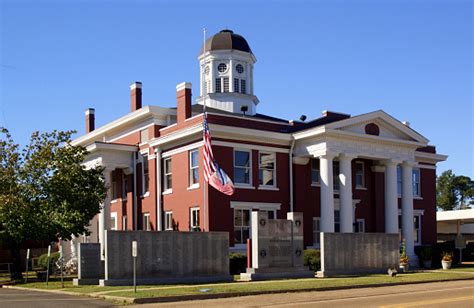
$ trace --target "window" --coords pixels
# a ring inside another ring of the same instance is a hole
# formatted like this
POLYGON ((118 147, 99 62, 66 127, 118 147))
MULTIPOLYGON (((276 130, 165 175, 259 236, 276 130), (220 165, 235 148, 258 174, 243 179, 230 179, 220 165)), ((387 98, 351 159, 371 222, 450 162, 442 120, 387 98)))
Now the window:
POLYGON ((129 181, 128 176, 124 174, 123 176, 122 191, 122 199, 126 200, 127 198, 127 194, 129 190, 129 181))
POLYGON ((234 78, 234 92, 238 93, 239 91, 239 80, 238 78, 234 78))
POLYGON ((313 158, 312 160, 311 158, 311 183, 314 184, 319 184, 320 182, 320 163, 319 159, 317 159, 313 158))
POLYGON ((218 66, 218 70, 220 73, 224 73, 227 69, 227 65, 224 63, 220 63, 218 66))
POLYGON ((421 223, 421 219, 420 215, 415 215, 414 218, 414 243, 418 245, 422 244, 421 243, 421 226, 420 228, 421 223))
POLYGON ((189 186, 198 185, 199 183, 199 173, 198 154, 198 150, 193 150, 189 152, 189 186))
POLYGON ((364 166, 364 162, 359 162, 358 160, 355 164, 356 169, 355 172, 356 187, 360 188, 364 188, 365 186, 365 177, 364 166))
POLYGON ((117 173, 116 171, 112 171, 111 178, 111 196, 112 200, 114 200, 118 198, 117 193, 117 181, 116 176, 117 178, 117 173))
MULTIPOLYGON (((413 168, 412 171, 412 178, 413 196, 416 197, 421 197, 421 180, 420 169, 418 168, 413 168)), ((401 196, 402 192, 402 168, 399 166, 397 166, 397 191, 399 196, 401 196)))
POLYGON ((247 240, 250 236, 250 210, 246 209, 234 209, 234 234, 235 238, 234 243, 237 244, 246 244, 247 240))
POLYGON ((413 193, 413 196, 417 197, 421 197, 421 193, 420 176, 420 169, 418 168, 414 168, 412 172, 413 193))
POLYGON ((269 210, 267 211, 268 213, 268 219, 275 219, 277 218, 276 211, 277 210, 269 210))
POLYGON ((142 229, 146 231, 150 231, 151 230, 150 219, 150 213, 144 213, 143 216, 143 222, 142 229))
POLYGON ((228 77, 224 77, 223 80, 223 87, 224 91, 222 92, 229 92, 229 79, 228 77))
POLYGON ((242 78, 241 83, 241 93, 246 94, 246 80, 243 80, 242 78))
POLYGON ((201 231, 200 226, 200 211, 199 207, 193 207, 195 208, 190 208, 190 231, 201 231))
POLYGON ((216 78, 215 81, 215 92, 217 93, 221 93, 222 91, 221 82, 221 78, 216 78))
POLYGON ((335 229, 334 227, 335 232, 340 232, 340 212, 339 210, 335 210, 334 213, 334 217, 335 229))
POLYGON ((149 139, 149 133, 148 129, 144 129, 140 131, 140 143, 143 143, 148 141, 149 139))
POLYGON ((340 182, 339 175, 340 171, 339 166, 339 161, 334 161, 333 164, 333 182, 334 188, 333 186, 334 191, 339 191, 340 187, 340 182))
MULTIPOLYGON (((421 214, 417 213, 418 214, 414 214, 413 220, 414 222, 413 224, 414 228, 413 232, 414 244, 416 245, 420 245, 422 244, 421 239, 421 214)), ((400 213, 398 216, 399 236, 399 241, 401 242, 403 238, 402 237, 402 217, 400 213)))
POLYGON ((110 224, 110 229, 113 230, 117 230, 117 212, 111 212, 111 216, 110 219, 111 217, 110 224))
POLYGON ((165 230, 173 230, 173 224, 172 211, 169 211, 165 212, 165 230))
POLYGON ((251 185, 251 151, 245 151, 235 150, 234 153, 234 184, 240 184, 251 185))
POLYGON ((169 158, 164 159, 164 190, 171 190, 172 188, 172 164, 171 157, 169 158))
POLYGON ((127 216, 123 216, 122 219, 122 230, 127 230, 128 228, 128 221, 127 216))
POLYGON ((315 246, 319 246, 320 244, 320 217, 313 217, 313 243, 315 246))
POLYGON ((362 233, 365 232, 365 219, 357 219, 355 224, 354 225, 354 232, 358 233, 362 233))
POLYGON ((263 186, 275 186, 276 184, 275 173, 275 154, 273 153, 266 153, 260 152, 259 155, 259 184, 263 186))
POLYGON ((149 168, 148 155, 143 155, 143 165, 142 163, 143 169, 143 193, 145 193, 149 192, 149 168))
POLYGON ((236 71, 240 74, 242 74, 244 72, 244 68, 241 64, 237 64, 236 67, 236 71))

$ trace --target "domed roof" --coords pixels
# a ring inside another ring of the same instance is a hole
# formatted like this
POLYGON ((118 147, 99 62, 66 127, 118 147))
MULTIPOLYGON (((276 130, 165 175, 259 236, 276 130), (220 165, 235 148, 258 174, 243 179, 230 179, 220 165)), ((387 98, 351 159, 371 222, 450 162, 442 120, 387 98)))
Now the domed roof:
MULTIPOLYGON (((252 53, 249 45, 245 39, 240 35, 236 34, 231 30, 225 29, 227 30, 223 30, 206 40, 205 47, 205 51, 220 50, 237 50, 245 52, 252 53)), ((204 53, 202 47, 200 53, 200 54, 204 53)))

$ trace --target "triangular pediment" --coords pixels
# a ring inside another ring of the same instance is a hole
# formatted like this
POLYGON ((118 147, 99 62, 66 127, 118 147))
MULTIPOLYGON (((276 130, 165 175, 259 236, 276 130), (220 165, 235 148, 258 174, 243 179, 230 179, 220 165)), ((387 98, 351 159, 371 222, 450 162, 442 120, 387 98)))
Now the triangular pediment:
POLYGON ((354 134, 378 136, 384 138, 405 141, 417 142, 427 144, 429 140, 409 127, 381 110, 349 118, 344 120, 331 123, 325 126, 326 128, 338 131, 341 131, 354 134))

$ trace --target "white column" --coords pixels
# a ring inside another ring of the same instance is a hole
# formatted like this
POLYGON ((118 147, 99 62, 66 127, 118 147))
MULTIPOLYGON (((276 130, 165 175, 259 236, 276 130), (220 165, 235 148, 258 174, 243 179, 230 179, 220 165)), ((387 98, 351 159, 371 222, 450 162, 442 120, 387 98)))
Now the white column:
POLYGON ((111 182, 111 169, 104 169, 104 181, 107 188, 107 193, 104 201, 101 206, 101 210, 99 214, 99 240, 101 248, 101 259, 105 259, 105 230, 110 229, 110 213, 111 187, 110 188, 111 182))
POLYGON ((234 64, 233 59, 230 59, 229 64, 230 65, 229 70, 230 68, 229 75, 229 92, 234 92, 234 81, 233 83, 234 75, 234 64))
POLYGON ((319 157, 320 161, 320 180, 321 205, 320 210, 321 208, 320 226, 321 232, 326 232, 333 233, 335 228, 334 223, 334 202, 333 179, 333 162, 334 154, 326 154, 326 155, 319 157))
POLYGON ((340 233, 353 233, 353 229, 354 215, 352 197, 352 172, 351 162, 354 157, 346 154, 339 155, 339 166, 340 172, 339 176, 340 184, 340 233))
POLYGON ((402 238, 405 239, 406 247, 406 251, 411 264, 417 265, 417 258, 414 252, 414 227, 413 204, 413 196, 412 175, 412 171, 413 163, 409 162, 404 162, 402 165, 402 238))
POLYGON ((396 234, 399 232, 398 221, 398 203, 397 180, 397 161, 389 160, 385 162, 385 191, 384 195, 385 201, 384 213, 385 221, 385 233, 392 233, 396 234))

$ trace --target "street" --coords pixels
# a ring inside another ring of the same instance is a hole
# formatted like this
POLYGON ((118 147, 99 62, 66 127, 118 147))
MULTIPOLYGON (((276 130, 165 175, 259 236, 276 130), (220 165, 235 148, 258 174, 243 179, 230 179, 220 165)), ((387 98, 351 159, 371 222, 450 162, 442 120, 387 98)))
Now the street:
POLYGON ((274 308, 281 307, 353 307, 382 307, 386 308, 401 307, 474 307, 474 280, 468 281, 459 281, 410 285, 386 287, 354 289, 333 291, 323 291, 296 293, 274 294, 210 300, 155 304, 137 305, 132 307, 148 308, 153 307, 179 307, 183 306, 190 307, 270 307, 274 308))
MULTIPOLYGON (((474 307, 474 280, 468 281, 459 281, 373 288, 366 288, 330 291, 322 291, 278 294, 240 297, 221 299, 154 304, 149 304, 130 306, 135 308, 166 307, 243 307, 332 307, 379 307, 383 308, 406 307, 474 307)), ((11 289, 0 289, 0 307, 67 307, 112 307, 111 303, 101 300, 78 296, 48 293, 35 291, 11 289)))

